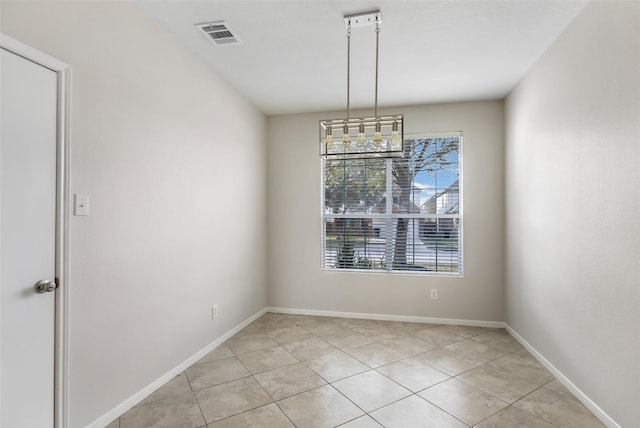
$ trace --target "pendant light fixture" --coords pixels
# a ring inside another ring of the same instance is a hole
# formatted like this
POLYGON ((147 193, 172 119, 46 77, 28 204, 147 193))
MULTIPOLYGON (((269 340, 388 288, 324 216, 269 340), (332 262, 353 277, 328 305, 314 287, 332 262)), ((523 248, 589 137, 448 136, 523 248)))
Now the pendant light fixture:
POLYGON ((402 114, 378 116, 378 80, 379 58, 379 38, 381 19, 380 11, 368 12, 344 16, 345 24, 347 28, 347 101, 346 118, 320 120, 320 156, 328 158, 345 159, 358 158, 402 157, 404 152, 404 141, 403 134, 404 126, 402 114), (375 26, 376 42, 374 115, 369 117, 350 118, 350 46, 352 27, 375 26), (342 144, 334 144, 333 130, 342 130, 342 144))

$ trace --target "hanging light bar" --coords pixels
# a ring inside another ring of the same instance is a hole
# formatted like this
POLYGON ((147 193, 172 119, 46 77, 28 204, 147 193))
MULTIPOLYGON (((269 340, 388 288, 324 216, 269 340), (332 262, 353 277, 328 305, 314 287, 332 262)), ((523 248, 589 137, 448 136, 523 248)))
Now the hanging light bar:
POLYGON ((378 79, 379 57, 379 38, 381 18, 381 12, 379 11, 344 16, 347 32, 347 105, 346 118, 320 120, 320 156, 340 159, 357 158, 402 157, 404 153, 404 131, 403 114, 378 116, 378 79), (374 117, 350 118, 350 43, 352 27, 371 26, 375 24, 376 40, 374 117), (334 145, 332 132, 333 128, 342 129, 343 134, 342 145, 334 145), (352 129, 357 138, 352 141, 351 136, 352 129))
POLYGON ((328 119, 320 121, 321 143, 321 156, 336 158, 365 158, 388 157, 403 157, 403 114, 373 117, 353 118, 347 122, 343 119, 328 119), (334 144, 332 139, 330 130, 335 128, 342 129, 343 135, 342 144, 334 144), (358 135, 357 140, 352 141, 351 135, 358 135))

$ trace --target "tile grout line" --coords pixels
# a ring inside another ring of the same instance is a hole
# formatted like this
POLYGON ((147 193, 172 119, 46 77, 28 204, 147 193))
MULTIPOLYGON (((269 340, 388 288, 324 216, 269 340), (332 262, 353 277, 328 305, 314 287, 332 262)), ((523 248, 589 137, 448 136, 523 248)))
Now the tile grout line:
POLYGON ((202 417, 202 419, 205 423, 204 427, 208 427, 208 423, 205 416, 199 401, 196 395, 196 391, 194 390, 190 380, 186 373, 185 369, 182 373, 187 381, 191 390, 191 393, 197 405, 202 417))
MULTIPOLYGON (((392 321, 376 320, 368 320, 362 323, 349 319, 342 319, 344 323, 338 322, 332 317, 322 317, 306 323, 302 323, 303 318, 293 315, 289 318, 274 313, 274 316, 262 317, 245 327, 240 333, 253 326, 251 331, 239 337, 233 336, 221 345, 226 344, 234 338, 239 339, 246 336, 261 334, 277 345, 240 354, 227 345, 232 355, 246 371, 248 375, 214 385, 195 391, 191 381, 186 373, 187 368, 181 373, 186 379, 190 389, 191 395, 195 400, 203 420, 208 424, 201 405, 196 396, 197 392, 250 377, 270 399, 270 403, 257 406, 212 422, 214 423, 247 413, 268 405, 274 404, 290 423, 295 427, 296 425, 279 403, 286 400, 329 385, 336 392, 364 414, 347 421, 341 422, 341 426, 362 417, 367 416, 378 423, 371 413, 392 405, 408 398, 414 395, 438 409, 444 413, 467 426, 475 426, 512 407, 519 410, 525 410, 531 417, 557 427, 556 423, 550 422, 534 414, 527 409, 521 409, 515 405, 548 385, 555 380, 555 376, 510 403, 460 379, 462 375, 484 367, 489 367, 500 360, 522 352, 522 349, 515 349, 497 357, 485 361, 481 361, 463 352, 453 350, 446 347, 469 340, 492 349, 492 346, 476 339, 491 334, 505 334, 493 329, 467 337, 453 331, 449 333, 457 338, 452 342, 415 354, 409 354, 397 351, 394 347, 383 344, 386 339, 378 339, 385 336, 384 328, 389 328, 391 332, 395 331, 406 335, 408 339, 421 339, 414 333, 447 326, 438 324, 423 326, 426 328, 400 330, 402 325, 385 324, 392 321), (453 414, 418 394, 454 379, 487 395, 507 404, 507 406, 488 415, 473 425, 468 425, 453 414), (333 384, 372 371, 409 392, 408 396, 403 397, 367 412, 338 389, 333 384), (291 353, 285 346, 313 339, 318 339, 336 350, 316 357, 341 353, 367 367, 364 371, 336 379, 331 382, 323 375, 310 367, 310 362, 317 358, 303 359, 291 353), (276 401, 260 382, 256 376, 274 370, 285 368, 295 364, 299 364, 311 372, 325 383, 280 399, 276 401), (448 377, 415 392, 379 370, 404 361, 413 360, 448 377), (445 372, 430 364, 415 359, 416 357, 443 349, 475 362, 479 365, 452 375, 445 372), (252 373, 240 357, 246 354, 275 348, 279 348, 296 361, 281 366, 252 373), (356 335, 364 337, 373 342, 352 347, 346 346, 347 342, 341 347, 334 345, 325 338, 332 335, 341 336, 339 332, 320 335, 309 330, 303 326, 327 321, 326 322, 336 324, 336 328, 345 329, 344 335, 356 335), (374 367, 347 351, 347 349, 359 349, 373 344, 377 344, 398 352, 403 357, 374 367), (300 328, 307 332, 311 337, 290 342, 282 343, 268 333, 288 328, 300 328), (362 331, 369 329, 371 336, 362 331), (377 327, 381 328, 375 331, 377 327)), ((509 343, 502 344, 498 335, 497 348, 509 345, 509 343)), ((433 334, 441 334, 447 330, 443 329, 433 334)), ((515 340, 507 330, 507 334, 510 339, 515 340)), ((205 363, 213 363, 219 359, 214 359, 205 363)), ((517 369, 518 361, 514 358, 515 365, 517 369)), ((121 423, 121 416, 115 420, 121 423)), ((195 362, 191 367, 199 364, 195 362)), ((520 379, 528 381, 525 377, 520 379)))
MULTIPOLYGON (((465 337, 446 345, 442 345, 421 353, 413 355, 408 355, 397 351, 405 357, 376 367, 373 367, 360 359, 356 356, 349 353, 346 349, 342 349, 332 344, 322 337, 321 338, 308 330, 310 334, 337 348, 341 352, 346 354, 370 368, 363 372, 354 374, 334 381, 335 382, 330 382, 319 374, 318 374, 327 384, 332 386, 334 390, 335 390, 352 403, 365 414, 353 419, 354 420, 366 415, 368 416, 378 423, 381 423, 374 418, 371 414, 363 409, 341 392, 338 388, 332 384, 336 382, 354 377, 366 372, 373 371, 383 376, 409 392, 411 394, 377 408, 371 411, 373 412, 415 395, 418 398, 425 401, 441 410, 448 415, 464 424, 466 426, 470 426, 446 410, 441 408, 434 403, 432 403, 428 400, 418 395, 418 393, 442 383, 455 378, 465 372, 462 372, 454 376, 452 376, 442 371, 435 367, 425 364, 425 366, 429 367, 447 376, 448 378, 424 388, 417 392, 414 392, 390 378, 383 373, 378 371, 377 369, 414 358, 415 356, 441 349, 453 344, 468 340, 471 340, 475 337, 490 333, 491 332, 482 333, 469 337, 465 337)), ((355 334, 361 335, 373 340, 373 342, 366 344, 353 347, 352 349, 358 349, 373 343, 378 343, 386 346, 380 341, 357 331, 350 327, 345 327, 355 334)), ((487 362, 478 361, 471 357, 467 357, 481 364, 475 368, 482 366, 517 351, 512 351, 512 352, 496 358, 487 362)), ((304 360, 298 360, 308 368, 313 371, 305 362, 304 360)), ((426 329, 439 327, 439 325, 434 325, 426 329)), ((304 393, 301 392, 290 397, 282 398, 285 399, 304 393)), ((472 368, 466 371, 474 370, 472 368)), ((497 398, 490 394, 491 397, 497 398)), ((478 389, 470 385, 470 387, 478 389)), ((348 421, 341 425, 348 423, 348 421)), ((297 343, 296 341, 291 343, 297 343)), ((316 389, 321 387, 311 389, 316 389)), ((299 326, 301 325, 295 324, 299 326)), ((329 334, 325 336, 331 335, 329 334)))

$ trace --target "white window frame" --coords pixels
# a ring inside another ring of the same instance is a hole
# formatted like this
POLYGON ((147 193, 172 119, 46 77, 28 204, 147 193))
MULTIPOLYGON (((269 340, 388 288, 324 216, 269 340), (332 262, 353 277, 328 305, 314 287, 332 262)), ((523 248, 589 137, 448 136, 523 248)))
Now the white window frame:
MULTIPOLYGON (((448 276, 462 277, 464 272, 463 195, 463 158, 463 131, 457 132, 424 133, 405 135, 405 140, 411 140, 423 138, 459 137, 458 161, 459 189, 459 207, 458 214, 401 214, 392 212, 393 198, 386 197, 386 213, 382 214, 349 213, 339 214, 333 214, 325 212, 325 167, 326 159, 321 158, 321 178, 320 182, 321 190, 321 250, 321 270, 329 272, 344 272, 357 273, 403 275, 448 276), (370 269, 348 268, 327 267, 325 261, 326 232, 325 228, 327 219, 340 219, 338 218, 349 219, 385 219, 385 230, 392 230, 394 220, 400 218, 423 219, 457 218, 459 223, 458 236, 458 245, 459 271, 451 272, 437 270, 433 271, 411 270, 393 270, 393 241, 390 237, 385 239, 385 257, 386 269, 370 269)), ((393 188, 392 164, 393 158, 385 158, 386 168, 386 190, 393 188)))

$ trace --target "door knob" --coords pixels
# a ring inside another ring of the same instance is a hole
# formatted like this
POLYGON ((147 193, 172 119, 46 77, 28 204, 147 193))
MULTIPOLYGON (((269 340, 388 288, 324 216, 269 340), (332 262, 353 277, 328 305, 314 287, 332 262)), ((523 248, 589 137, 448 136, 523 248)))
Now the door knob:
POLYGON ((40 280, 35 284, 35 288, 38 294, 39 293, 45 293, 54 291, 56 289, 56 285, 54 282, 47 280, 40 280))

